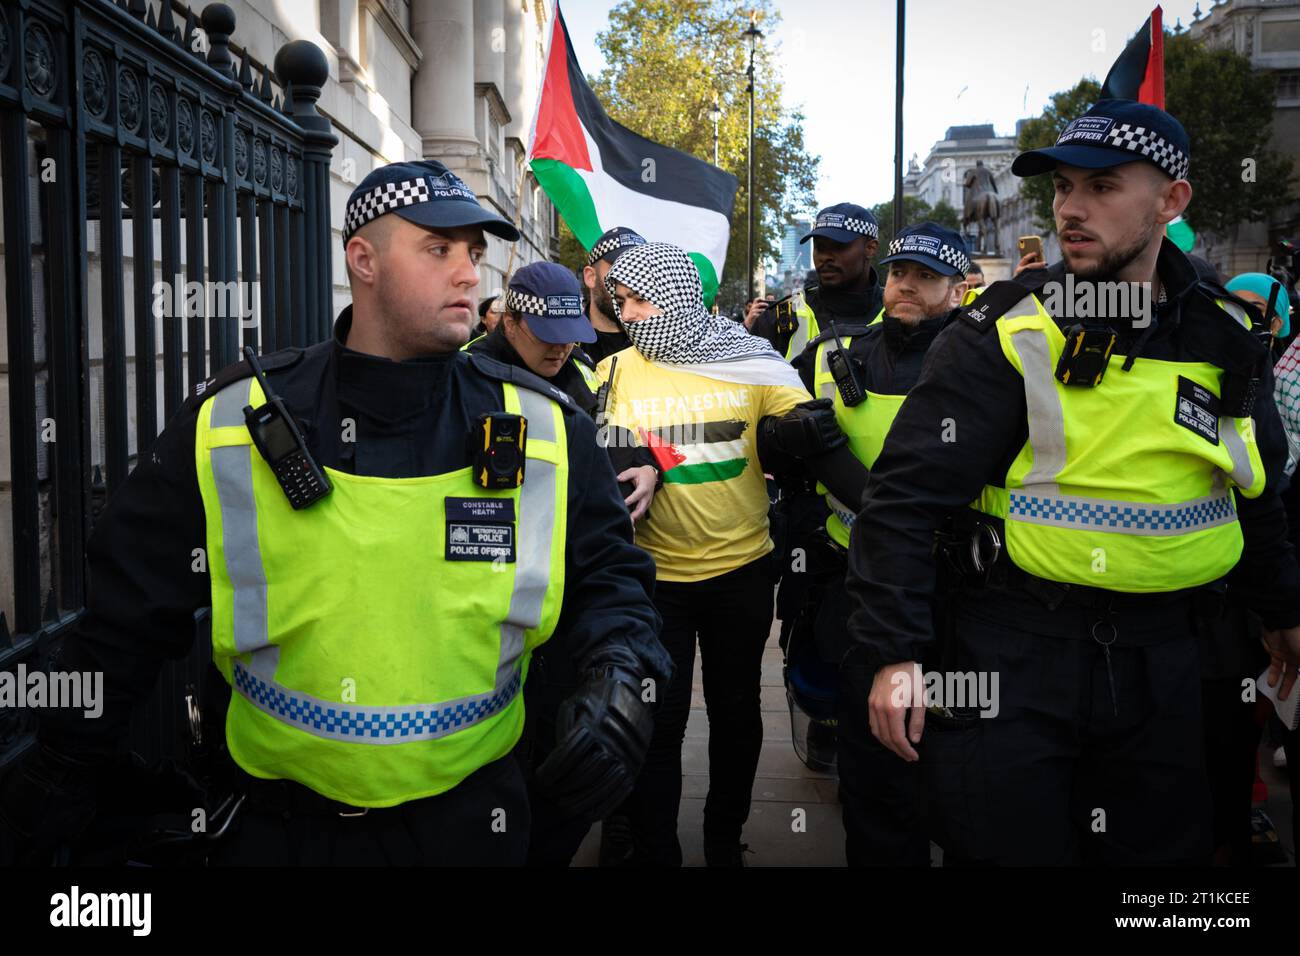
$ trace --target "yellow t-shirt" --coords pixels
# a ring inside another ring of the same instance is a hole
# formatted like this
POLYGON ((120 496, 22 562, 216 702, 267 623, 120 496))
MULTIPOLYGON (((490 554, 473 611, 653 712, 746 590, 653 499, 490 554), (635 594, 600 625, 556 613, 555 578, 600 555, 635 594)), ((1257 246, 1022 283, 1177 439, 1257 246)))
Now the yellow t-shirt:
MULTIPOLYGON (((764 416, 780 416, 811 397, 804 389, 781 385, 743 385, 655 365, 631 347, 619 352, 614 384, 606 408, 607 424, 628 429, 641 445, 656 448, 664 470, 662 486, 654 497, 648 517, 637 524, 636 543, 654 556, 659 580, 681 582, 700 581, 732 571, 769 553, 773 547, 768 528, 768 495, 757 452, 757 426, 764 416)), ((602 383, 608 378, 611 356, 598 365, 596 374, 602 383)))

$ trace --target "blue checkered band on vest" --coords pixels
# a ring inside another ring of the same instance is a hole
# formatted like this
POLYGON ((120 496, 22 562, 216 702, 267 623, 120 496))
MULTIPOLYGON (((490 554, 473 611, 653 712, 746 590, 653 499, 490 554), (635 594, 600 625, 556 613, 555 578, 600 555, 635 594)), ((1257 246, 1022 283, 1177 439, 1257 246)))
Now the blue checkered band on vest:
POLYGON ((957 269, 964 275, 969 271, 970 261, 966 254, 952 246, 941 243, 936 251, 931 248, 923 247, 913 242, 909 245, 909 240, 916 238, 913 236, 903 236, 891 241, 888 251, 887 256, 895 256, 902 252, 917 253, 930 256, 957 269))
POLYGON ((283 688, 264 681, 236 660, 234 666, 234 687, 258 707, 285 722, 327 735, 361 739, 396 738, 432 738, 445 736, 450 732, 479 722, 505 708, 518 694, 522 680, 522 670, 518 669, 507 683, 489 696, 453 702, 445 705, 420 705, 409 708, 368 709, 361 707, 325 707, 313 700, 301 698, 283 688))
POLYGON ((1221 495, 1199 501, 1174 505, 1150 505, 1083 501, 1013 492, 1009 496, 1009 515, 1039 523, 1077 527, 1097 528, 1127 532, 1178 532, 1220 524, 1235 517, 1231 495, 1221 495))
POLYGON ((430 200, 429 186, 423 178, 379 185, 351 202, 346 210, 343 237, 345 242, 359 228, 377 217, 395 209, 430 200))

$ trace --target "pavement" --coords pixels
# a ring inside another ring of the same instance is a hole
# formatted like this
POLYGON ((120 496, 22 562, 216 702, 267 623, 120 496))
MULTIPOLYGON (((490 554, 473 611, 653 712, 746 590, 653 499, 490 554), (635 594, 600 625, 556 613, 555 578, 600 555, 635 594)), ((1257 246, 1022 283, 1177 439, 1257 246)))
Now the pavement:
MULTIPOLYGON (((835 776, 810 771, 796 755, 792 745, 791 722, 782 679, 782 657, 778 644, 779 622, 775 622, 763 656, 761 698, 764 738, 753 794, 751 813, 742 838, 751 851, 745 857, 746 866, 845 866, 844 837, 835 776)), ((707 725, 698 652, 693 679, 693 696, 683 755, 683 796, 679 814, 679 833, 685 866, 704 866, 702 839, 703 807, 708 785, 707 725)), ((1269 788, 1265 809, 1277 829, 1282 846, 1288 851, 1285 866, 1295 866, 1295 838, 1291 823, 1292 798, 1283 771, 1273 767, 1273 743, 1261 743, 1260 758, 1261 776, 1269 788)), ((575 866, 597 866, 601 828, 593 827, 573 860, 575 866)), ((932 845, 932 863, 942 865, 942 850, 932 845)))

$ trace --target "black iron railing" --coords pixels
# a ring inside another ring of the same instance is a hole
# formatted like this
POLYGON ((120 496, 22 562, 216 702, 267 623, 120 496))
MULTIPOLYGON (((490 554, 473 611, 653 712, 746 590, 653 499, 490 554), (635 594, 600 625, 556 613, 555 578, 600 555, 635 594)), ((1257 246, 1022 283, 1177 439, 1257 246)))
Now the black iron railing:
MULTIPOLYGON (((0 592, 0 668, 43 666, 53 642, 82 612, 86 590, 85 545, 98 512, 193 386, 236 358, 243 343, 265 351, 319 341, 328 334, 331 318, 328 168, 336 138, 315 105, 329 71, 322 51, 297 40, 277 51, 273 71, 232 44, 235 16, 225 4, 209 4, 200 15, 171 0, 3 0, 0 4, 0 188, 3 200, 5 343, 0 388, 7 387, 8 473, 0 473, 0 520, 7 509, 12 529, 11 596, 0 592)), ((0 709, 0 763, 25 740, 29 724, 22 713, 0 709)), ((192 662, 165 680, 188 680, 196 665, 192 662)), ((165 697, 179 702, 183 695, 171 687, 165 697)))

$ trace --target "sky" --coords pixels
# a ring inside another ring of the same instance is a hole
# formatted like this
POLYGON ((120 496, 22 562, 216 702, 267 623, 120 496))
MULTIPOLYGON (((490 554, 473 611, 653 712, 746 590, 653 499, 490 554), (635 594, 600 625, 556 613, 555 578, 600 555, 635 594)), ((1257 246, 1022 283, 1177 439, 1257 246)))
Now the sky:
MULTIPOLYGON (((1101 81, 1131 35, 1140 27, 1155 5, 1151 0, 911 0, 907 3, 904 91, 904 160, 916 154, 920 163, 949 126, 992 123, 998 135, 1013 135, 1017 119, 1040 114, 1053 93, 1070 88, 1087 74, 1101 81)), ((846 201, 868 206, 891 198, 893 190, 895 2, 891 0, 778 0, 782 23, 763 43, 775 43, 783 75, 785 105, 804 109, 806 149, 821 157, 817 196, 819 207, 846 201)), ((594 39, 607 26, 611 0, 563 0, 562 7, 582 71, 593 76, 605 65, 594 39)), ((1175 0, 1162 4, 1167 29, 1180 17, 1185 28, 1191 21, 1196 0, 1175 0)), ((1201 0, 1203 16, 1214 0, 1201 0)))

